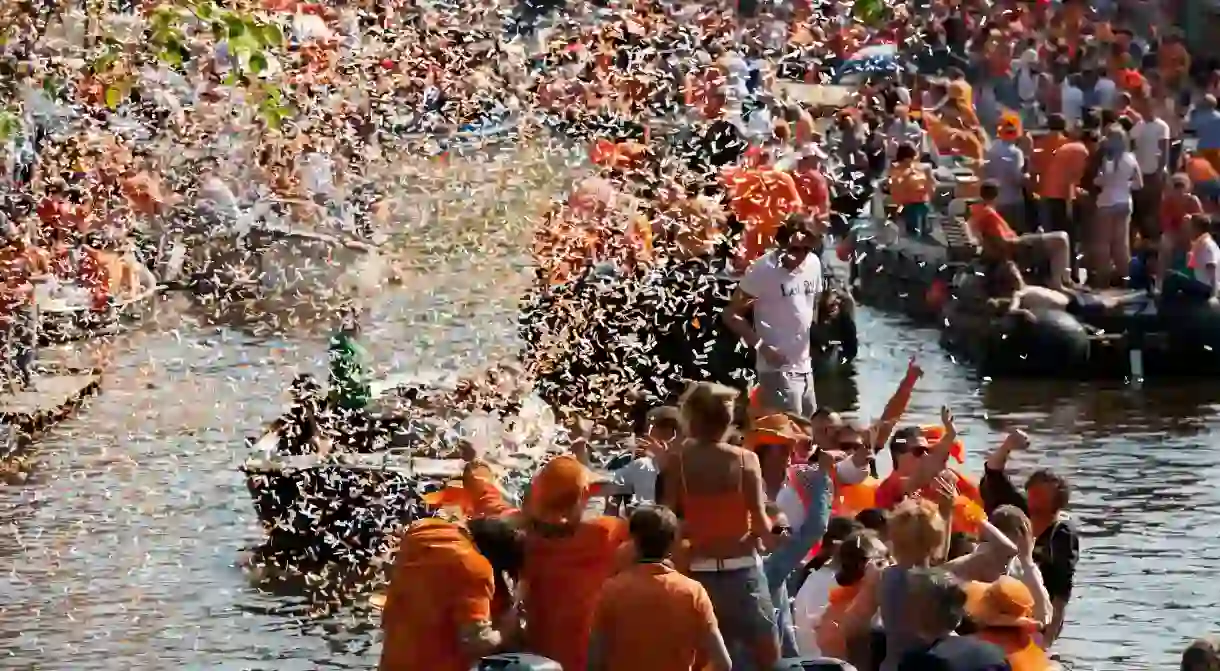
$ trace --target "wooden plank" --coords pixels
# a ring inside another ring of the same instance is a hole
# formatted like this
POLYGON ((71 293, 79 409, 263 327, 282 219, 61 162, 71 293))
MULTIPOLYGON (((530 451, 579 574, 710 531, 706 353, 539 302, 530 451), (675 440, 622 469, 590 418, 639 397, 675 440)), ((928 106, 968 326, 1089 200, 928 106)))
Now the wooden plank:
POLYGON ((76 400, 85 394, 87 390, 99 380, 99 376, 91 374, 34 377, 33 388, 12 393, 0 394, 0 415, 32 415, 53 411, 76 400))

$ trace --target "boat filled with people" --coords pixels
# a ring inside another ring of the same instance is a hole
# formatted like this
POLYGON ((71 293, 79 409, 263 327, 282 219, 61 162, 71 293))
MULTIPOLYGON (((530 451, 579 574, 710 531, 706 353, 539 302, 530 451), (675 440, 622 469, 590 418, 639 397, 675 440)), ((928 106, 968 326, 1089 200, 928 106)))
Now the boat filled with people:
POLYGON ((397 534, 410 522, 430 514, 429 502, 453 482, 462 480, 465 463, 476 458, 488 462, 511 485, 533 470, 555 443, 558 428, 548 405, 513 386, 518 383, 512 368, 498 367, 452 385, 414 375, 392 377, 369 382, 366 390, 345 396, 350 384, 361 385, 350 370, 339 365, 332 376, 329 394, 309 375, 298 376, 291 385, 291 406, 260 437, 250 442, 251 455, 241 466, 256 513, 266 532, 262 556, 295 562, 362 564, 388 557, 397 534))

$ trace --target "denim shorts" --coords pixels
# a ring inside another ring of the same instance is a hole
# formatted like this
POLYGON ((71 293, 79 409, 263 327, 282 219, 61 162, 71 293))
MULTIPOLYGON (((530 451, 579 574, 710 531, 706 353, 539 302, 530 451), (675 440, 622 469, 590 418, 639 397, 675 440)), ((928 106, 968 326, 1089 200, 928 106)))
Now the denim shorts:
POLYGON ((778 641, 777 613, 772 601, 767 581, 760 562, 755 566, 742 569, 719 571, 692 571, 688 574, 705 588, 713 605, 721 633, 730 646, 734 640, 751 646, 761 638, 769 636, 778 641))

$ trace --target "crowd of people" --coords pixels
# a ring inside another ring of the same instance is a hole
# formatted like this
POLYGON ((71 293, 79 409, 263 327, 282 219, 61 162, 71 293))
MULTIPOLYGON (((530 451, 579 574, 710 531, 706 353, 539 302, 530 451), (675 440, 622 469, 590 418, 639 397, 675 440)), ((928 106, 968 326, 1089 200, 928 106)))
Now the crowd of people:
MULTIPOLYGON (((508 7, 469 4, 408 7, 376 2, 284 3, 230 10, 244 29, 291 24, 289 35, 259 52, 197 13, 141 29, 165 47, 156 52, 90 30, 74 38, 69 15, 21 2, 0 11, 12 28, 2 45, 6 111, 18 119, 4 178, 12 234, 1 252, 0 322, 24 344, 33 283, 78 258, 77 275, 94 276, 87 249, 183 218, 211 225, 235 220, 243 203, 274 197, 295 221, 322 217, 394 163, 402 136, 450 136, 521 110, 590 145, 594 172, 545 218, 535 251, 542 285, 556 287, 608 263, 617 272, 679 274, 690 288, 717 272, 741 276, 733 296, 715 296, 716 320, 687 320, 662 346, 688 351, 643 400, 648 411, 635 439, 637 457, 607 480, 594 473, 585 439, 540 468, 517 508, 490 466, 472 458, 439 515, 410 525, 398 546, 385 607, 382 670, 466 671, 484 655, 523 650, 573 669, 770 669, 783 659, 829 657, 862 669, 1044 669, 1068 619, 1079 547, 1066 476, 1040 468, 1015 486, 1006 459, 1028 443, 1017 431, 992 451, 978 480, 958 470, 963 450, 949 409, 936 427, 900 424, 921 372, 913 363, 876 426, 860 426, 817 404, 810 353, 821 316, 851 307, 829 302, 821 257, 827 232, 842 233, 881 187, 910 236, 932 233, 938 162, 950 156, 972 168, 980 183, 968 226, 1009 310, 1064 303, 1086 284, 1150 286, 1166 295, 1211 300, 1220 284, 1210 217, 1220 206, 1220 79, 1192 59, 1165 3, 931 0, 925 7, 742 3, 736 8, 642 2, 619 8, 580 5, 535 25, 523 17, 506 32, 508 7), (862 47, 886 43, 910 66, 862 77, 852 102, 828 110, 785 92, 781 78, 819 84, 862 47), (716 384, 706 330, 722 326, 756 354, 750 394, 716 384), (879 479, 876 460, 888 450, 890 474, 879 479), (595 498, 607 499, 606 515, 587 514, 595 498), (1033 278, 1028 256, 1050 267, 1033 278)), ((369 398, 352 331, 331 344, 338 406, 358 415, 369 398)), ((618 401, 604 389, 575 388, 565 393, 600 406, 618 401)), ((1203 642, 1187 651, 1185 668, 1207 668, 1203 642)), ((148 24, 165 8, 150 4, 139 13, 148 24)))
MULTIPOLYGON (((1145 31, 1163 21, 1146 7, 933 2, 928 13, 888 8, 870 28, 843 14, 810 12, 798 3, 790 13, 742 17, 714 10, 639 5, 557 44, 548 55, 551 77, 539 85, 539 105, 592 133, 597 176, 574 189, 545 223, 536 250, 543 283, 562 285, 606 262, 626 272, 713 257, 742 277, 721 315, 725 327, 756 353, 756 385, 748 395, 704 380, 654 403, 635 441, 637 458, 606 481, 590 470, 584 441, 541 467, 518 508, 509 503, 489 466, 471 461, 445 513, 407 529, 394 565, 385 609, 382 669, 464 669, 499 651, 523 651, 574 669, 773 669, 781 660, 827 658, 862 669, 1051 669, 1053 647, 1070 619, 1075 569, 1081 550, 1066 475, 1040 468, 1015 485, 1007 457, 1029 444, 1018 430, 993 449, 978 480, 958 470, 963 450, 948 409, 937 426, 901 426, 901 417, 921 374, 914 363, 876 426, 861 426, 817 405, 809 361, 809 334, 824 294, 821 242, 837 221, 857 216, 876 185, 884 185, 910 235, 927 235, 937 177, 925 158, 961 157, 981 182, 968 227, 997 276, 1010 273, 1012 310, 1080 290, 1083 278, 1096 288, 1140 281, 1131 268, 1134 248, 1159 291, 1216 293, 1215 264, 1209 257, 1210 198, 1198 197, 1216 179, 1204 133, 1215 106, 1179 35, 1145 31), (860 97, 826 124, 815 107, 784 96, 777 76, 814 80, 875 40, 895 40, 916 64, 915 72, 861 84, 860 97), (1051 266, 1037 290, 1024 280, 1029 254, 1051 266), (875 461, 888 450, 890 474, 879 480, 875 461), (597 496, 609 500, 604 516, 588 514, 597 496), (1181 146, 1189 130, 1201 132, 1197 150, 1181 146)), ((1182 668, 1207 668, 1204 640, 1188 649, 1182 668)), ((695 364, 687 378, 712 377, 695 364)))

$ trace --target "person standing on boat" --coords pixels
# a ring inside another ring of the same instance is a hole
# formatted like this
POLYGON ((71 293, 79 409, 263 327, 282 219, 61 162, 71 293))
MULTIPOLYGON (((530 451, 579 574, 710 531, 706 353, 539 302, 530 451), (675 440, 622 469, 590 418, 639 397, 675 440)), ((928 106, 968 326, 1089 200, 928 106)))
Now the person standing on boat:
POLYGON ((357 440, 369 432, 367 408, 372 396, 367 352, 358 341, 360 334, 359 314, 355 308, 348 308, 342 313, 340 330, 330 339, 329 352, 329 400, 340 429, 357 440))
POLYGON ((32 385, 31 368, 37 354, 37 317, 34 288, 34 284, 47 276, 49 269, 46 255, 36 247, 29 245, 17 227, 7 224, 4 229, 3 245, 0 249, 0 331, 3 335, 3 361, 8 362, 12 369, 4 371, 9 386, 26 389, 32 385))
POLYGON ((790 215, 775 233, 776 248, 753 262, 743 276, 725 313, 726 325, 743 340, 746 345, 757 350, 756 366, 762 406, 768 409, 794 413, 806 418, 811 417, 815 408, 815 399, 810 348, 812 327, 816 322, 817 305, 825 288, 821 262, 814 250, 819 237, 810 218, 804 215, 790 215), (753 311, 752 323, 746 315, 753 311))

